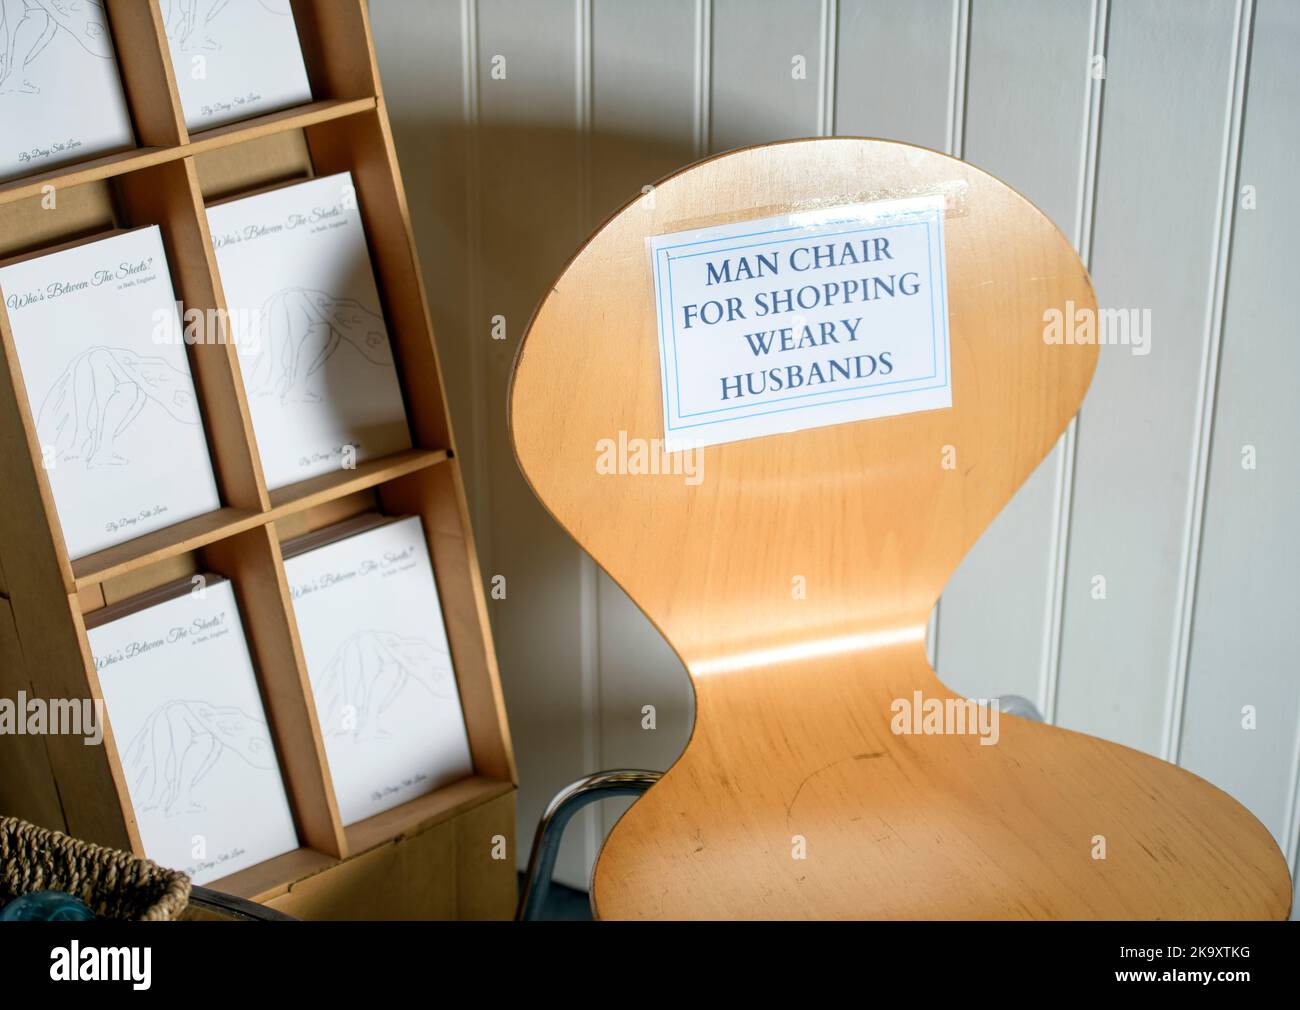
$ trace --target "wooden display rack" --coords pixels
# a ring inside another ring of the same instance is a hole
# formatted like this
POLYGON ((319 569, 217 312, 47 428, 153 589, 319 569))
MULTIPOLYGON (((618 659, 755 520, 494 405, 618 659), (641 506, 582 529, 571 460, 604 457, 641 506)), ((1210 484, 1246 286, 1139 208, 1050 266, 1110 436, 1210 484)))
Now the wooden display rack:
MULTIPOLYGON (((213 882, 213 887, 303 915, 337 917, 497 917, 510 915, 514 899, 514 765, 478 566, 407 209, 380 84, 364 0, 294 0, 294 12, 315 100, 307 105, 190 135, 185 126, 157 0, 107 0, 111 29, 139 147, 0 185, 0 259, 27 255, 123 228, 160 225, 177 296, 186 310, 206 311, 219 321, 218 340, 190 345, 189 353, 223 508, 74 561, 67 556, 7 318, 0 308, 0 697, 103 698, 85 634, 84 616, 97 608, 193 572, 213 570, 233 580, 300 840, 300 849, 213 882), (414 448, 278 490, 266 489, 233 343, 224 338, 224 300, 204 210, 206 202, 343 169, 351 172, 400 373, 414 448), (475 775, 347 828, 340 820, 283 568, 280 543, 287 538, 374 508, 388 513, 421 515, 435 570, 474 762, 475 775)), ((87 746, 79 735, 0 737, 0 810, 89 840, 144 853, 110 726, 102 746, 87 746)))

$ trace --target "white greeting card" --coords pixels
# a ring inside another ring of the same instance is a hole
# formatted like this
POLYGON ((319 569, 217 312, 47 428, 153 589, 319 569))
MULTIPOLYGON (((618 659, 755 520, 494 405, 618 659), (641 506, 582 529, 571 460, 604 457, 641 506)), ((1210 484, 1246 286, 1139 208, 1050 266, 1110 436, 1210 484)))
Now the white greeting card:
POLYGON ((299 847, 297 837, 231 584, 214 575, 145 598, 143 609, 132 610, 135 600, 89 617, 87 634, 146 855, 164 866, 181 869, 200 885, 299 847))
POLYGON ((826 208, 656 236, 649 239, 659 333, 665 441, 667 452, 781 433, 952 406, 942 194, 826 208))
POLYGON ((434 576, 418 516, 359 527, 355 524, 341 526, 339 538, 320 546, 320 535, 287 545, 285 566, 342 820, 348 825, 472 774, 472 761, 434 576))
POLYGON ((134 137, 103 4, 95 0, 3 0, 0 4, 0 144, 0 181, 47 170, 59 165, 134 146, 134 137))
POLYGON ((208 217, 266 481, 273 489, 411 446, 392 347, 382 312, 350 173, 346 172, 211 206, 208 217))
POLYGON ((76 558, 220 507, 175 299, 159 229, 153 225, 0 268, 0 291, 7 311, 41 451, 70 557, 76 558))
POLYGON ((194 132, 311 101, 311 91, 289 0, 161 0, 164 22, 187 128, 194 132))

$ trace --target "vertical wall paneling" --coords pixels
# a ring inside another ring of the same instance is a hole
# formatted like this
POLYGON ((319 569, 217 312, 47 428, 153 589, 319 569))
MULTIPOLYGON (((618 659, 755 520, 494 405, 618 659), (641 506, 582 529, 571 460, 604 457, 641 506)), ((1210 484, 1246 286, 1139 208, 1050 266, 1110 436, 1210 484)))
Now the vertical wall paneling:
MULTIPOLYGON (((471 202, 464 199, 466 184, 474 175, 467 165, 472 131, 464 97, 465 46, 459 30, 462 7, 473 8, 461 0, 435 0, 403 9, 398 20, 381 1, 372 17, 376 46, 390 68, 383 80, 394 138, 398 150, 434 325, 439 341, 439 356, 460 454, 471 463, 482 454, 473 447, 476 413, 473 376, 478 364, 471 342, 463 338, 470 324, 468 291, 475 286, 477 231, 471 216, 471 202)), ((470 480, 468 490, 472 507, 481 501, 477 485, 470 480)))
POLYGON ((1300 631, 1297 574, 1300 570, 1300 534, 1293 515, 1300 496, 1300 461, 1294 446, 1300 426, 1300 404, 1295 395, 1300 359, 1294 312, 1288 299, 1294 261, 1285 244, 1300 226, 1300 211, 1294 199, 1294 166, 1300 162, 1300 136, 1294 113, 1300 105, 1300 81, 1295 72, 1295 53, 1300 50, 1300 6, 1281 0, 1258 0, 1255 7, 1237 178, 1231 192, 1235 206, 1223 308, 1222 337, 1206 475, 1207 482, 1182 711, 1180 762, 1243 801, 1273 832, 1290 858, 1295 879, 1300 838, 1300 631))
MULTIPOLYGON (((581 217, 582 144, 578 119, 579 57, 573 0, 481 0, 477 4, 478 167, 484 328, 494 317, 504 321, 506 339, 483 339, 489 523, 492 543, 487 577, 504 576, 507 598, 490 601, 508 711, 527 714, 511 724, 521 754, 518 814, 522 837, 527 837, 553 793, 586 770, 590 758, 590 694, 582 672, 591 655, 584 632, 583 554, 545 513, 522 479, 510 448, 504 407, 509 372, 522 332, 537 300, 584 235, 581 217)), ((585 868, 570 848, 561 854, 556 879, 585 885, 585 868)))
POLYGON ((1079 419, 1073 507, 1070 516, 1070 561, 1065 592, 1057 718, 1059 723, 1155 753, 1162 751, 1186 541, 1186 515, 1195 488, 1193 455, 1207 345, 1208 292, 1213 281, 1237 13, 1230 0, 1193 4, 1148 0, 1111 6, 1093 238, 1093 278, 1101 308, 1152 319, 1150 354, 1134 355, 1132 346, 1103 345, 1095 378, 1079 419))
POLYGON ((457 441, 462 453, 468 456, 464 468, 469 505, 476 527, 476 538, 481 559, 491 558, 491 525, 488 506, 490 491, 488 470, 491 448, 488 441, 487 400, 484 354, 480 353, 481 342, 474 339, 474 334, 491 336, 485 310, 482 265, 482 211, 483 201, 481 168, 479 67, 482 59, 479 44, 477 0, 460 0, 462 94, 462 121, 466 129, 464 158, 465 174, 464 196, 469 226, 464 247, 469 271, 466 288, 468 317, 459 342, 469 348, 470 367, 468 377, 470 431, 457 441))
POLYGON ((761 142, 817 135, 822 91, 822 35, 823 5, 820 0, 713 0, 711 79, 711 154, 761 142))
POLYGON ((971 0, 955 0, 953 9, 950 65, 948 124, 945 152, 957 158, 964 158, 965 127, 969 80, 968 61, 970 40, 971 0))
MULTIPOLYGON (((970 0, 954 0, 949 68, 947 135, 944 149, 947 154, 959 158, 964 157, 966 116, 969 82, 970 19, 971 11, 970 0)), ((938 670, 941 620, 943 601, 942 595, 936 600, 928 621, 925 640, 928 658, 932 668, 938 670)))
POLYGON ((693 109, 694 120, 693 151, 696 159, 703 158, 712 147, 711 121, 712 109, 712 46, 713 0, 695 0, 695 32, 694 39, 695 61, 694 90, 695 103, 693 109))
MULTIPOLYGON (((1082 249, 1081 223, 1091 220, 1091 167, 1095 152, 1094 96, 1101 91, 1090 72, 1090 56, 1098 51, 1098 17, 1104 18, 1104 4, 1000 0, 976 5, 971 18, 965 110, 964 157, 1007 181, 1039 206, 1082 249)), ((944 590, 939 638, 939 672, 949 687, 976 698, 1013 694, 1030 698, 1049 719, 1054 706, 1054 617, 1063 563, 1063 513, 1068 506, 1073 454, 1072 435, 1067 433, 969 553, 944 590)))
POLYGON ((903 5, 888 0, 840 0, 838 7, 835 132, 840 135, 876 137, 905 141, 941 151, 950 143, 954 86, 953 37, 958 23, 957 0, 921 0, 903 5))
MULTIPOLYGON (((581 686, 582 767, 574 777, 602 767, 602 737, 601 682, 599 670, 600 614, 599 603, 599 572, 592 558, 580 550, 578 591, 580 621, 578 630, 581 686)), ((594 87, 593 74, 593 0, 574 0, 575 68, 575 114, 579 143, 578 184, 579 188, 577 227, 581 236, 598 223, 593 220, 592 148, 594 87)), ((567 867, 579 866, 583 872, 582 883, 588 879, 592 854, 598 849, 603 823, 600 810, 587 809, 571 824, 566 842, 569 852, 561 854, 567 867)))
POLYGON ((1225 126, 1218 211, 1218 230, 1214 239, 1214 257, 1206 323, 1205 348, 1192 449, 1193 480, 1187 517, 1183 563, 1177 598, 1176 631, 1170 675, 1169 701, 1165 717, 1164 756, 1178 761, 1180 751, 1192 620, 1195 607, 1195 582, 1202 531, 1203 513, 1207 483, 1207 463, 1221 347, 1226 285, 1236 198, 1236 188, 1253 16, 1253 0, 1239 0, 1235 30, 1228 117, 1225 126))
POLYGON ((837 76, 839 0, 822 0, 821 11, 821 43, 819 51, 820 82, 817 132, 817 136, 832 136, 836 134, 837 76))
MULTIPOLYGON (((1041 682, 1042 713, 1048 722, 1056 723, 1061 667, 1061 645, 1069 556, 1069 529, 1072 511, 1074 480, 1077 467, 1078 417, 1070 421, 1058 447, 1059 458, 1053 510, 1052 543, 1047 626, 1043 635, 1043 662, 1041 682)), ((1096 205, 1096 178, 1103 103, 1109 19, 1109 0, 1093 0, 1091 29, 1088 50, 1088 101, 1080 153, 1079 190, 1073 238, 1080 257, 1092 269, 1092 236, 1096 205)))

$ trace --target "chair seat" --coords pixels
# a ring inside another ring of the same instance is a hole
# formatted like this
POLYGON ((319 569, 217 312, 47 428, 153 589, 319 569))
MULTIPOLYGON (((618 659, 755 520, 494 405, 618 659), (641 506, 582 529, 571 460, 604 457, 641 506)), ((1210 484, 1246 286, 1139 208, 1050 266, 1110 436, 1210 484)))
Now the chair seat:
POLYGON ((1281 853, 1265 828, 1232 797, 1183 769, 1115 743, 1001 714, 996 743, 982 744, 980 734, 895 734, 899 699, 958 699, 933 678, 920 652, 891 652, 699 678, 696 732, 682 759, 617 823, 598 862, 592 899, 600 918, 1165 919, 1206 918, 1285 918, 1290 904, 1289 875, 1281 853))

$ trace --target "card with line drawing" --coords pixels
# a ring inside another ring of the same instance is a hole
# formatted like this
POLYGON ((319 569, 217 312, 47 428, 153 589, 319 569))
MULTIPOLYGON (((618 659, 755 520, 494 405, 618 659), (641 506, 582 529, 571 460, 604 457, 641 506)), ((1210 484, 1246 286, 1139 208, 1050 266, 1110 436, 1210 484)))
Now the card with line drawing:
POLYGON ((151 226, 0 267, 0 283, 46 474, 51 487, 69 556, 75 559, 221 507, 159 227, 151 226))
POLYGON ((0 147, 0 181, 45 171, 68 163, 135 146, 135 140, 105 9, 98 0, 5 0, 0 3, 0 147))
POLYGON ((162 865, 183 870, 199 885, 297 848, 297 837, 231 582, 209 574, 189 579, 87 615, 87 635, 103 692, 105 704, 147 856, 162 865))
POLYGON ((381 307, 351 175, 345 172, 210 206, 208 218, 267 485, 273 489, 352 466, 358 462, 411 447, 393 349, 381 307))
POLYGON ((311 101, 312 95, 289 0, 162 0, 161 7, 173 66, 188 130, 196 132, 311 101))
POLYGON ((368 523, 348 524, 285 544, 285 566, 341 816, 348 825, 474 773, 472 760, 436 584, 419 517, 388 519, 374 515, 368 523))

